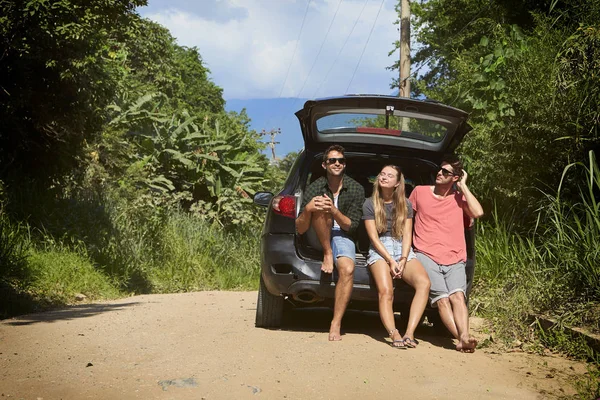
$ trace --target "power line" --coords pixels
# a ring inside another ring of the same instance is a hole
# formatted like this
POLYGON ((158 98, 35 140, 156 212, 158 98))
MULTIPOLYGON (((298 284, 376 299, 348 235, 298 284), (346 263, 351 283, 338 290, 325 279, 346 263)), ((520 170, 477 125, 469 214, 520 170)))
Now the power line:
POLYGON ((303 29, 310 4, 312 0, 309 0, 307 4, 301 25, 297 40, 296 41, 295 46, 292 57, 289 64, 285 79, 279 94, 278 98, 280 98, 282 94, 290 72, 296 52, 300 39, 303 29))
MULTIPOLYGON (((282 85, 278 98, 281 98, 290 73, 298 46, 305 23, 309 8, 310 8, 310 4, 312 0, 308 0, 300 28, 294 49, 293 54, 287 69, 286 76, 282 85)), ((268 122, 273 121, 273 117, 270 117, 268 122)))
POLYGON ((365 1, 361 10, 355 21, 351 30, 347 36, 343 44, 326 74, 324 78, 318 86, 314 93, 312 97, 315 98, 322 85, 326 82, 328 77, 336 63, 343 51, 348 41, 355 29, 360 18, 364 12, 369 0, 365 0, 365 1))
MULTIPOLYGON (((326 33, 315 58, 307 75, 297 95, 295 96, 296 100, 292 104, 292 112, 294 110, 302 92, 319 57, 321 52, 330 32, 340 8, 341 4, 344 0, 340 0, 337 7, 326 33)), ((277 121, 279 122, 283 116, 280 114, 277 121)))
POLYGON ((350 87, 363 56, 373 31, 378 18, 382 8, 384 1, 385 0, 382 0, 377 14, 372 26, 366 42, 364 47, 359 58, 359 60, 354 70, 353 74, 346 90, 347 94, 350 87))
MULTIPOLYGON (((297 95, 295 99, 299 99, 302 92, 319 57, 329 34, 333 25, 343 0, 340 0, 337 7, 330 24, 318 51, 316 56, 306 77, 297 95)), ((295 109, 297 100, 292 104, 292 109, 295 109)))
POLYGON ((340 0, 337 7, 331 22, 324 38, 322 42, 318 52, 308 73, 301 88, 296 97, 299 97, 301 93, 304 88, 307 81, 316 63, 325 43, 330 32, 337 15, 340 7, 343 1, 344 0, 340 0))

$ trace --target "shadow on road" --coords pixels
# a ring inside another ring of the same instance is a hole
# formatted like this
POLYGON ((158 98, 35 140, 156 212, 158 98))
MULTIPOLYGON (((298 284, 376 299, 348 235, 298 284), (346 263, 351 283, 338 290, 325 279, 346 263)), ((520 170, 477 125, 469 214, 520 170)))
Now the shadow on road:
MULTIPOLYGON (((314 332, 328 332, 333 313, 331 309, 325 308, 304 308, 300 309, 292 309, 286 311, 281 330, 291 331, 314 332)), ((345 314, 342 324, 342 336, 345 334, 361 334, 369 336, 375 340, 386 343, 387 335, 379 317, 378 312, 370 311, 364 311, 348 310, 345 314)), ((438 347, 455 350, 452 338, 448 333, 436 328, 430 324, 424 322, 418 326, 415 337, 420 341, 424 341, 438 347)), ((396 326, 402 334, 406 330, 407 320, 400 314, 396 314, 396 326)))
POLYGON ((92 316, 107 312, 111 312, 118 311, 127 307, 138 305, 140 303, 132 302, 127 303, 115 304, 83 304, 61 309, 46 311, 42 313, 24 315, 10 321, 6 322, 7 325, 18 326, 30 325, 42 322, 50 323, 58 321, 78 319, 92 316))

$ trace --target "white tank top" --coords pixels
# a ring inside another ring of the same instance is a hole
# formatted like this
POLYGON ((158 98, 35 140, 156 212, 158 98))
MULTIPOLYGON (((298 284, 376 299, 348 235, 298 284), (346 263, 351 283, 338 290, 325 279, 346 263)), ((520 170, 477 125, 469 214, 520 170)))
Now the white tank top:
MULTIPOLYGON (((332 230, 341 230, 341 228, 335 219, 334 218, 332 230)), ((334 194, 334 204, 336 208, 338 207, 338 203, 339 193, 336 197, 334 194)))

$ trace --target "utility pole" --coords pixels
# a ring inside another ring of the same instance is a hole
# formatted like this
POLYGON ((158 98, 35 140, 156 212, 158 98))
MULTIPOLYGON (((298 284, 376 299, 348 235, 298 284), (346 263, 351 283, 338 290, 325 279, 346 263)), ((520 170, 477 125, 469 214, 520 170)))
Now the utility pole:
MULTIPOLYGON (((401 10, 400 33, 400 64, 399 69, 400 73, 399 88, 399 97, 410 98, 410 29, 410 5, 409 0, 401 0, 401 10)), ((405 117, 402 117, 401 129, 404 133, 410 131, 409 126, 409 118, 405 117)))
POLYGON ((401 10, 400 33, 400 65, 399 70, 400 74, 399 87, 399 97, 403 97, 410 98, 410 82, 409 80, 410 74, 410 5, 409 0, 401 0, 401 10))
POLYGON ((281 134, 281 130, 282 129, 278 128, 277 129, 273 129, 269 132, 267 132, 263 129, 261 133, 262 137, 268 134, 272 137, 271 138, 270 142, 268 143, 268 147, 270 147, 272 151, 272 158, 271 163, 275 163, 277 159, 276 156, 275 152, 275 148, 276 144, 280 144, 280 142, 276 142, 275 140, 275 136, 279 134, 281 134))

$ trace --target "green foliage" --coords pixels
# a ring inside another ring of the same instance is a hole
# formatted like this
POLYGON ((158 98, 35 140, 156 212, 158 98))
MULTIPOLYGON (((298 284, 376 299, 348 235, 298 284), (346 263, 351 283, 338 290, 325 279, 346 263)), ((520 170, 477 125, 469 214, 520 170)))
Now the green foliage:
POLYGON ((140 18, 134 9, 146 0, 26 0, 1 0, 0 32, 6 45, 0 60, 0 119, 0 177, 1 181, 0 236, 0 295, 7 297, 0 302, 0 316, 72 302, 74 293, 82 293, 92 299, 113 297, 121 293, 144 293, 187 290, 255 288, 259 266, 256 234, 262 213, 252 203, 251 197, 256 191, 281 185, 285 177, 261 154, 264 147, 259 134, 249 129, 250 121, 246 113, 225 113, 221 89, 212 82, 198 49, 179 46, 168 30, 156 23, 140 18))
POLYGON ((155 95, 146 95, 124 110, 115 108, 118 113, 109 125, 110 130, 125 131, 124 139, 134 146, 125 146, 129 163, 126 170, 140 172, 127 184, 137 186, 142 185, 153 191, 153 197, 159 204, 183 206, 203 217, 223 225, 258 224, 258 217, 250 197, 265 184, 264 172, 268 164, 267 158, 259 151, 264 147, 255 131, 248 130, 246 114, 225 114, 193 116, 185 111, 169 116, 159 112, 149 111, 157 108, 161 103, 152 103, 155 95), (136 127, 131 132, 128 127, 136 127))
POLYGON ((0 174, 6 176, 8 166, 13 171, 21 171, 40 180, 50 180, 74 165, 84 142, 98 136, 104 120, 104 109, 112 100, 119 85, 120 60, 116 44, 136 18, 135 7, 146 4, 145 0, 122 1, 118 0, 29 0, 25 1, 1 0, 0 34, 4 43, 0 67, 0 119, 3 123, 0 129, 0 174))
POLYGON ((492 37, 457 60, 458 71, 467 81, 467 91, 455 95, 461 99, 463 108, 472 111, 472 122, 475 129, 465 140, 462 152, 468 156, 470 172, 477 177, 477 188, 488 197, 495 198, 499 201, 509 201, 522 207, 535 207, 540 197, 536 187, 553 184, 560 176, 562 166, 578 155, 575 149, 556 145, 556 140, 562 136, 570 116, 569 102, 567 98, 557 98, 552 78, 554 74, 552 61, 560 37, 525 37, 517 26, 510 26, 508 30, 498 29, 492 37), (556 108, 548 107, 554 103, 556 108))
POLYGON ((118 44, 120 50, 123 55, 123 73, 121 81, 120 100, 116 103, 122 106, 148 93, 163 93, 168 100, 161 107, 163 112, 170 114, 178 110, 186 110, 191 113, 204 112, 216 113, 224 111, 224 100, 222 96, 222 90, 209 80, 209 70, 203 65, 201 57, 197 48, 188 48, 177 45, 175 39, 166 28, 152 21, 145 19, 137 19, 130 26, 122 42, 118 44))
POLYGON ((89 300, 102 299, 109 299, 118 297, 120 293, 110 281, 107 276, 98 271, 90 261, 83 248, 70 249, 58 244, 48 244, 46 248, 32 251, 28 263, 29 279, 23 282, 29 292, 40 301, 51 305, 74 303, 76 294, 84 294, 89 300))
MULTIPOLYGON (((456 77, 454 68, 451 64, 452 60, 463 51, 472 48, 480 43, 481 37, 487 35, 494 30, 497 24, 516 25, 527 31, 533 26, 532 11, 544 12, 549 9, 551 0, 499 0, 495 1, 481 0, 429 0, 424 2, 411 1, 411 26, 412 42, 420 43, 412 59, 413 65, 420 69, 420 73, 424 75, 421 83, 428 89, 432 89, 452 83, 456 77)), ((399 70, 399 61, 388 68, 394 70, 399 70)), ((398 40, 390 54, 398 50, 400 44, 398 40)), ((400 16, 401 1, 398 1, 396 9, 400 16)), ((391 87, 398 87, 398 81, 394 80, 391 87)), ((415 92, 420 93, 421 89, 417 87, 415 92)))
POLYGON ((255 290, 259 271, 258 236, 250 229, 241 229, 228 233, 220 227, 187 212, 172 210, 155 205, 142 195, 130 202, 118 190, 105 192, 105 197, 83 199, 79 191, 73 191, 70 199, 48 199, 33 189, 27 192, 32 197, 26 209, 35 209, 34 202, 39 201, 40 215, 35 215, 36 225, 45 227, 43 231, 32 225, 26 226, 20 231, 31 232, 26 242, 21 238, 14 242, 19 246, 28 245, 18 255, 18 264, 5 265, 0 282, 0 318, 72 303, 75 294, 82 293, 91 300, 116 297, 123 294, 169 292, 210 289, 221 290, 255 290))
POLYGON ((152 249, 157 255, 157 259, 150 271, 150 279, 156 292, 176 292, 202 290, 245 290, 257 288, 260 262, 258 254, 258 237, 249 232, 241 231, 228 233, 198 218, 179 212, 170 214, 164 225, 158 242, 160 246, 152 249))
MULTIPOLYGON (((564 176, 578 168, 584 169, 587 185, 581 191, 578 201, 562 199, 560 187, 555 195, 546 195, 544 206, 537 212, 538 228, 527 234, 519 234, 512 225, 495 215, 493 221, 479 224, 476 245, 477 263, 474 293, 472 305, 477 312, 495 321, 495 328, 500 335, 508 340, 515 338, 523 340, 531 339, 528 323, 530 315, 549 315, 562 323, 572 326, 587 325, 596 332, 600 331, 600 319, 593 316, 597 313, 600 300, 600 218, 597 197, 600 186, 600 170, 594 155, 590 152, 589 165, 573 164, 564 169, 564 176)), ((567 347, 571 343, 555 335, 546 337, 546 343, 571 354, 581 356, 581 347, 567 347)))
MULTIPOLYGON (((471 185, 483 200, 485 208, 489 208, 494 200, 519 211, 518 219, 525 230, 535 222, 531 217, 544 197, 539 189, 553 188, 560 179, 564 165, 584 158, 587 151, 600 146, 598 134, 600 82, 598 76, 598 30, 599 2, 590 1, 499 1, 459 0, 451 2, 432 0, 427 2, 412 4, 416 36, 421 45, 414 58, 418 62, 425 62, 429 69, 415 85, 416 92, 469 111, 474 129, 466 138, 461 149, 468 171, 474 178, 471 185)), ((564 182, 563 197, 577 198, 579 176, 572 175, 564 182)))
POLYGON ((293 151, 289 153, 284 157, 284 158, 278 161, 278 167, 281 171, 287 175, 290 171, 292 167, 298 156, 298 152, 293 151))
POLYGON ((28 252, 30 244, 25 231, 21 224, 12 222, 4 212, 4 208, 0 203, 0 279, 21 278, 24 276, 24 266, 26 265, 28 252))
POLYGON ((570 168, 578 166, 584 168, 587 185, 581 188, 579 195, 579 201, 573 204, 561 197, 560 188, 557 196, 549 196, 548 225, 542 233, 544 237, 551 237, 547 244, 548 252, 556 256, 558 261, 563 264, 563 273, 570 277, 570 285, 578 294, 581 298, 588 299, 600 300, 600 203, 597 198, 600 188, 600 169, 594 153, 589 151, 589 165, 579 163, 571 164, 566 167, 563 174, 563 181, 570 168))
POLYGON ((270 191, 276 193, 282 189, 289 173, 298 156, 298 152, 291 152, 279 160, 274 163, 270 163, 265 171, 265 181, 262 190, 270 191))
POLYGON ((592 399, 596 399, 600 398, 600 361, 596 361, 595 365, 589 365, 587 374, 579 380, 575 384, 580 394, 579 399, 582 400, 592 399))
POLYGON ((600 25, 587 25, 582 24, 575 31, 563 44, 556 57, 557 71, 557 83, 560 89, 567 92, 572 91, 582 94, 574 99, 578 101, 575 105, 577 114, 571 118, 572 128, 569 135, 564 138, 575 143, 578 147, 585 147, 590 142, 596 144, 599 136, 600 116, 600 74, 600 25))

